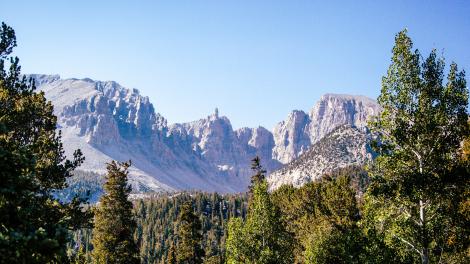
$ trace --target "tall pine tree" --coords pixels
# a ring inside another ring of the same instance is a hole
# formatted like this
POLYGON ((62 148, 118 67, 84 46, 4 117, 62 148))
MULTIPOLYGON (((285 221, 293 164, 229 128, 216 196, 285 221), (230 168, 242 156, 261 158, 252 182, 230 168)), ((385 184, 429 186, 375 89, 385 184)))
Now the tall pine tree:
POLYGON ((130 263, 139 263, 138 252, 137 246, 133 239, 133 235, 136 225, 132 211, 132 203, 127 199, 132 188, 127 184, 128 170, 130 163, 126 162, 117 162, 113 161, 107 164, 107 170, 106 181, 104 185, 105 194, 101 197, 95 213, 93 236, 93 258, 95 263, 130 263))
POLYGON ((34 82, 21 75, 20 71, 19 58, 9 56, 16 45, 16 38, 14 30, 2 22, 0 30, 0 212, 0 263, 39 263, 64 262, 66 258, 66 247, 69 230, 78 228, 87 221, 88 215, 82 212, 82 200, 76 198, 70 203, 62 203, 55 198, 54 192, 67 187, 66 179, 71 176, 71 172, 84 161, 80 151, 76 151, 73 160, 67 160, 62 146, 60 133, 56 131, 57 127, 52 104, 46 100, 43 92, 36 92, 34 82))
POLYGON ((188 201, 182 205, 180 214, 178 220, 178 242, 177 253, 176 257, 179 264, 196 264, 203 263, 204 251, 202 244, 202 226, 199 217, 195 215, 193 211, 192 202, 188 201))
POLYGON ((257 156, 251 160, 251 170, 255 173, 251 176, 249 189, 250 195, 253 193, 253 189, 255 185, 261 183, 265 178, 266 170, 262 167, 261 162, 259 156, 257 156))

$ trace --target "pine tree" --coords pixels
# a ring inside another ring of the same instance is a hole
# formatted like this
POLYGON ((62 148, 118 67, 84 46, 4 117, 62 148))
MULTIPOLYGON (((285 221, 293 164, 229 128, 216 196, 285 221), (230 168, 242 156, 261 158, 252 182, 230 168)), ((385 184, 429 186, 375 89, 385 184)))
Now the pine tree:
POLYGON ((107 164, 107 170, 106 181, 104 185, 105 194, 101 197, 95 213, 93 236, 93 258, 95 263, 139 263, 137 246, 133 239, 133 235, 136 225, 132 211, 132 203, 128 200, 128 196, 131 191, 131 187, 127 184, 128 170, 131 162, 117 162, 113 161, 107 164))
POLYGON ((66 248, 69 230, 78 228, 87 222, 90 217, 89 213, 84 212, 82 207, 84 200, 75 198, 69 203, 63 203, 55 198, 54 193, 67 187, 66 179, 71 176, 72 171, 83 162, 83 158, 79 150, 75 151, 73 160, 67 160, 64 154, 60 133, 56 131, 57 127, 52 104, 46 100, 43 92, 36 92, 34 81, 21 75, 20 71, 19 58, 9 56, 16 45, 16 38, 14 30, 3 22, 0 29, 0 188, 0 263, 35 263, 66 262, 66 248))
POLYGON ((368 197, 368 212, 374 214, 372 222, 377 223, 377 230, 383 233, 387 244, 400 249, 403 255, 407 255, 411 252, 424 263, 445 259, 446 254, 453 254, 468 246, 468 228, 461 228, 459 222, 458 208, 454 207, 462 193, 468 186, 468 165, 461 162, 460 144, 468 134, 467 120, 468 94, 464 71, 459 71, 455 63, 451 63, 446 85, 443 84, 444 74, 444 59, 438 59, 434 50, 425 61, 421 61, 421 55, 417 50, 413 51, 413 45, 405 30, 396 35, 392 59, 387 75, 382 79, 382 90, 378 100, 383 109, 382 114, 370 125, 381 140, 374 145, 380 155, 371 171, 371 184, 368 197))
POLYGON ((200 220, 198 216, 194 214, 193 209, 192 202, 188 201, 182 205, 178 220, 179 227, 178 228, 178 238, 179 238, 177 250, 177 262, 180 264, 196 264, 203 263, 203 258, 205 254, 202 245, 202 226, 200 220))
POLYGON ((231 264, 240 263, 255 263, 259 264, 268 263, 293 263, 293 241, 292 234, 286 231, 285 227, 281 219, 281 213, 278 207, 272 201, 268 190, 268 186, 267 182, 264 178, 264 171, 259 162, 259 158, 255 158, 253 162, 255 174, 253 177, 252 195, 249 202, 249 206, 246 220, 244 224, 241 218, 233 218, 229 221, 227 245, 227 263, 231 264))
POLYGON ((266 171, 262 166, 260 160, 260 159, 257 155, 256 157, 252 159, 251 169, 254 173, 251 177, 250 182, 251 180, 249 188, 250 194, 252 194, 253 189, 255 185, 262 182, 265 178, 266 171))

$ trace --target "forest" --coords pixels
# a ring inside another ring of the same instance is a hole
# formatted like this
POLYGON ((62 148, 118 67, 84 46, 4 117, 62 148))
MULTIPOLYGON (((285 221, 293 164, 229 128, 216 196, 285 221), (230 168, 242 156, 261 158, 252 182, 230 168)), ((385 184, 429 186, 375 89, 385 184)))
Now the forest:
POLYGON ((245 194, 221 194, 192 191, 155 194, 129 199, 132 190, 128 183, 130 161, 110 161, 103 179, 98 174, 78 172, 85 158, 78 149, 70 160, 65 156, 52 103, 45 98, 44 93, 35 89, 35 82, 22 75, 18 58, 11 55, 17 45, 15 31, 3 22, 0 32, 0 263, 260 263, 470 263, 470 148, 468 108, 469 94, 464 72, 454 62, 446 66, 444 59, 434 50, 425 56, 415 49, 406 29, 396 34, 389 68, 383 78, 378 102, 382 108, 381 114, 370 121, 368 127, 377 139, 371 144, 378 157, 365 167, 353 166, 331 171, 318 180, 296 188, 287 184, 274 191, 269 188, 262 160, 253 156, 251 182, 245 194))

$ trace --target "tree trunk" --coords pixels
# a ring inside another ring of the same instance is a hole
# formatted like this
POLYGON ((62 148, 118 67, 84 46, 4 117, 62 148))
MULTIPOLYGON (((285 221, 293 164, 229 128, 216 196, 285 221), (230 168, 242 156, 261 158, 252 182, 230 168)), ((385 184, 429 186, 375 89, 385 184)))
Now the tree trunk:
POLYGON ((421 228, 423 232, 422 245, 422 252, 421 256, 422 262, 424 264, 428 264, 429 262, 429 251, 427 241, 425 226, 425 205, 423 201, 421 200, 419 201, 420 211, 420 220, 421 228))
POLYGON ((424 248, 422 254, 422 258, 421 256, 422 262, 424 264, 428 264, 429 262, 429 250, 426 248, 424 248))
MULTIPOLYGON (((419 207, 420 221, 419 221, 422 233, 423 238, 422 236, 421 243, 422 244, 421 255, 422 263, 424 264, 428 264, 429 262, 429 255, 428 240, 426 232, 426 227, 425 208, 425 204, 421 198, 419 201, 419 207)), ((421 155, 417 154, 417 156, 419 163, 419 171, 421 175, 422 178, 423 176, 423 166, 422 159, 421 155)))

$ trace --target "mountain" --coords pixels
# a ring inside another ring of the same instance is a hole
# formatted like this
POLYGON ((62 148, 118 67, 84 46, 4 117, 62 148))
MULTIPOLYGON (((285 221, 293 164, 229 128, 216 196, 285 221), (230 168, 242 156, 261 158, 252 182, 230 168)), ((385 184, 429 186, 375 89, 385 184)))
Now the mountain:
POLYGON ((218 110, 204 118, 192 122, 171 124, 158 113, 148 97, 142 96, 137 89, 128 89, 113 81, 96 81, 89 79, 62 79, 57 75, 44 75, 34 74, 28 76, 34 79, 39 90, 44 91, 47 98, 52 101, 62 135, 66 153, 69 157, 79 147, 87 158, 79 170, 101 174, 105 173, 105 163, 111 160, 131 160, 130 181, 135 191, 168 191, 186 189, 197 189, 205 191, 232 192, 240 192, 245 191, 249 183, 251 159, 258 154, 268 172, 272 172, 306 152, 310 146, 337 127, 346 124, 364 127, 369 116, 378 113, 378 106, 374 101, 362 96, 337 95, 329 94, 322 97, 308 115, 302 111, 293 111, 286 120, 279 123, 272 132, 263 127, 234 129, 227 117, 219 115, 218 110))
POLYGON ((54 105, 54 111, 58 118, 58 126, 62 133, 62 138, 67 155, 71 156, 75 149, 81 149, 87 159, 79 170, 105 173, 105 163, 111 160, 132 160, 133 164, 130 173, 130 180, 135 190, 169 191, 177 189, 196 189, 208 191, 231 192, 244 191, 249 181, 249 165, 252 158, 257 155, 261 157, 269 171, 282 165, 277 161, 271 159, 271 150, 274 144, 273 136, 266 128, 244 128, 234 131, 228 118, 218 115, 218 111, 207 117, 194 122, 168 125, 166 119, 157 113, 147 97, 141 96, 138 90, 125 88, 112 81, 94 81, 90 79, 61 79, 56 75, 30 75, 35 81, 38 87, 54 105))
POLYGON ((285 184, 290 184, 296 187, 302 186, 306 183, 320 179, 323 175, 333 172, 336 170, 352 166, 360 166, 364 165, 375 157, 375 153, 370 148, 371 135, 366 128, 360 128, 349 125, 343 125, 336 128, 318 141, 298 157, 279 169, 270 174, 267 179, 271 189, 275 189, 285 184))
POLYGON ((295 110, 288 116, 286 120, 277 124, 273 131, 275 143, 275 147, 273 150, 273 158, 284 164, 293 160, 303 153, 313 144, 321 139, 340 125, 349 125, 361 128, 366 127, 368 119, 372 116, 376 115, 380 112, 380 108, 374 100, 364 96, 359 96, 335 94, 324 94, 308 114, 302 111, 295 110))

